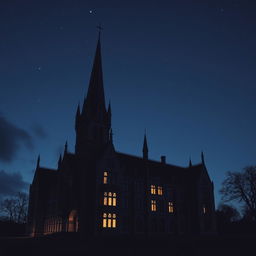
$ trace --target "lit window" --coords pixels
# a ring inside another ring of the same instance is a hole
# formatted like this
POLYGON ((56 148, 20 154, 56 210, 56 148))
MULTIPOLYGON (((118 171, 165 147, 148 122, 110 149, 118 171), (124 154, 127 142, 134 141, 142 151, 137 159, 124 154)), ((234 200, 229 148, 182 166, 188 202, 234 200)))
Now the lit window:
POLYGON ((103 204, 107 206, 116 206, 117 204, 117 197, 116 193, 108 192, 104 192, 104 197, 103 204))
POLYGON ((113 214, 112 217, 112 227, 115 228, 116 228, 116 214, 113 214))
POLYGON ((173 213, 174 211, 174 209, 173 202, 168 202, 168 211, 169 213, 173 213))
POLYGON ((108 183, 108 172, 104 171, 104 174, 103 183, 106 184, 108 183))
POLYGON ((103 213, 103 228, 106 228, 107 226, 107 214, 105 213, 103 213))
POLYGON ((102 224, 103 228, 116 228, 117 224, 116 219, 116 214, 109 213, 107 214, 108 213, 103 213, 103 220, 102 224))
POLYGON ((108 192, 104 192, 104 205, 107 205, 108 200, 107 193, 108 192))
POLYGON ((151 211, 156 211, 156 200, 151 200, 151 211))
POLYGON ((108 228, 111 228, 112 224, 112 215, 110 212, 108 215, 108 228))
POLYGON ((116 193, 113 193, 113 201, 112 199, 113 203, 113 206, 116 206, 116 193))
POLYGON ((112 206, 112 194, 110 191, 108 194, 108 205, 111 206, 112 206))
POLYGON ((156 186, 155 185, 151 185, 151 194, 156 194, 156 186))
POLYGON ((163 190, 162 186, 158 186, 158 195, 163 195, 163 190))
POLYGON ((207 207, 203 206, 203 213, 206 214, 206 208, 207 207))

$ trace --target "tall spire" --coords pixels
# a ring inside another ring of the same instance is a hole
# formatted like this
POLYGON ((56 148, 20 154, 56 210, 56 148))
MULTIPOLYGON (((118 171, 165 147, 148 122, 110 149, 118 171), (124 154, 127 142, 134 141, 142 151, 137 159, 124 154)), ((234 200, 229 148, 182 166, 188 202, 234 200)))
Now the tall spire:
POLYGON ((143 159, 148 159, 148 147, 147 143, 146 130, 144 135, 143 150, 143 159))
POLYGON ((205 165, 204 154, 202 150, 201 155, 201 161, 203 165, 205 165))
POLYGON ((105 99, 103 83, 102 61, 101 56, 101 47, 100 30, 94 59, 93 66, 90 78, 89 86, 86 98, 85 98, 83 106, 82 113, 92 117, 97 120, 103 120, 104 118, 104 114, 106 114, 105 99))
POLYGON ((66 141, 64 149, 64 154, 66 154, 68 149, 68 146, 67 141, 66 141))
POLYGON ((39 153, 37 160, 37 168, 41 167, 40 166, 40 155, 39 153))
POLYGON ((191 156, 189 159, 189 167, 193 167, 192 166, 191 156))

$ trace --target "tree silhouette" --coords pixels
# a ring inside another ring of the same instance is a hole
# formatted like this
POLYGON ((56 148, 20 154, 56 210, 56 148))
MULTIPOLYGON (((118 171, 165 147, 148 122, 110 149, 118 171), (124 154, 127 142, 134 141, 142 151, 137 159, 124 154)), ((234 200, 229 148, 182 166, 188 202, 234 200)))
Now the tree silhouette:
POLYGON ((28 195, 24 193, 20 192, 18 194, 13 197, 9 198, 7 198, 1 203, 0 210, 1 213, 8 218, 9 221, 17 223, 25 223, 27 218, 28 200, 28 195))
POLYGON ((251 220, 256 221, 256 166, 247 166, 242 171, 238 172, 228 172, 226 178, 222 184, 222 188, 219 192, 222 194, 222 198, 225 202, 232 201, 237 201, 243 203, 245 209, 247 213, 251 220))

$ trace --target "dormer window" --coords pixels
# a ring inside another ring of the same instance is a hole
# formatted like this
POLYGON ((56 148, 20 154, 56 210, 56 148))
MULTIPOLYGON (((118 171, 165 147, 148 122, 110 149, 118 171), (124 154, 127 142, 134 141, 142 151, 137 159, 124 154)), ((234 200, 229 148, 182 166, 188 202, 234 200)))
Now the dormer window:
POLYGON ((106 171, 104 171, 103 184, 107 184, 108 182, 108 172, 106 171))

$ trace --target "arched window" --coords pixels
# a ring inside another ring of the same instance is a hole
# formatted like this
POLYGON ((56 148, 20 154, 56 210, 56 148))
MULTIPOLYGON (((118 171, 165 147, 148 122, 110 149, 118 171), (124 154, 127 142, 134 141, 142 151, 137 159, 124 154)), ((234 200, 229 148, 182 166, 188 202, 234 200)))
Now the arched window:
POLYGON ((117 227, 116 214, 114 213, 103 213, 102 227, 105 228, 115 228, 117 227))
POLYGON ((104 192, 103 205, 108 206, 116 206, 117 204, 117 196, 116 192, 104 192))
POLYGON ((108 172, 106 171, 104 171, 103 184, 108 184, 108 172))

